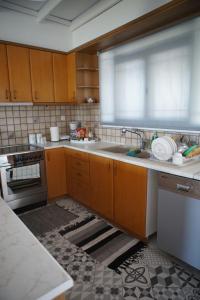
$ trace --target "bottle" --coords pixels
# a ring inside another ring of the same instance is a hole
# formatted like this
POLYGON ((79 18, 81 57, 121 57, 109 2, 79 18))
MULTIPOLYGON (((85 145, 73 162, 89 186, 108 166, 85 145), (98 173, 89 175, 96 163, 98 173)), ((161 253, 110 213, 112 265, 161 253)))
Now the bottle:
POLYGON ((151 139, 151 143, 156 139, 158 138, 158 133, 156 132, 158 131, 154 132, 151 139))

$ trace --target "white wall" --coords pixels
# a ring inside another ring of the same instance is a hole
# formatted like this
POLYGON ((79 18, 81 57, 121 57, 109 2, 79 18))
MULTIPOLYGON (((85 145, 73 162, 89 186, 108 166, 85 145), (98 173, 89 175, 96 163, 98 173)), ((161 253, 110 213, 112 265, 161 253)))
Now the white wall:
POLYGON ((72 44, 74 48, 93 39, 122 25, 130 21, 135 19, 144 14, 158 7, 163 5, 171 0, 123 0, 113 7, 97 17, 79 28, 73 31, 72 37, 73 39, 72 44))
POLYGON ((35 17, 28 15, 4 9, 0 9, 0 40, 4 40, 9 41, 37 46, 53 49, 65 51, 72 49, 72 37, 71 32, 68 27, 60 24, 48 21, 44 21, 43 23, 37 23, 35 17))
POLYGON ((35 17, 6 9, 0 8, 0 40, 4 40, 43 47, 63 51, 68 51, 95 38, 120 26, 170 1, 171 0, 123 0, 100 15, 79 28, 71 32, 69 27, 50 21, 45 21, 41 23, 37 23, 35 17))

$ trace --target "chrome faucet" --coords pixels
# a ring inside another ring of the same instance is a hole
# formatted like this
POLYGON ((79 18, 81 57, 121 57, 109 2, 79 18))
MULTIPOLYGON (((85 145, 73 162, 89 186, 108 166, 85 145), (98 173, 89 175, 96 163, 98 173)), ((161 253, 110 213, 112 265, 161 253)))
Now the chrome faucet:
POLYGON ((145 146, 144 139, 144 131, 136 129, 137 130, 134 130, 128 129, 124 127, 123 129, 122 127, 121 134, 126 134, 126 132, 129 132, 137 135, 138 137, 139 135, 140 141, 140 149, 144 149, 144 144, 145 146))

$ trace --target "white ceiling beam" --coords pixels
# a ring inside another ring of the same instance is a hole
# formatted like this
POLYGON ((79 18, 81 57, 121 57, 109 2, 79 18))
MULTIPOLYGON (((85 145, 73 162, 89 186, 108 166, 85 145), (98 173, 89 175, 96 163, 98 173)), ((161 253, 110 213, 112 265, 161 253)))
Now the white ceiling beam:
POLYGON ((123 0, 102 0, 98 2, 90 8, 84 13, 79 16, 72 21, 70 28, 73 31, 77 29, 90 21, 101 14, 107 10, 111 8, 123 0))
POLYGON ((39 11, 37 17, 37 22, 42 22, 51 12, 62 0, 48 0, 46 4, 45 3, 43 7, 42 5, 42 7, 39 11))
POLYGON ((46 19, 51 21, 56 22, 63 25, 68 26, 72 25, 71 24, 71 21, 63 19, 62 18, 50 15, 46 17, 46 19))
MULTIPOLYGON (((35 10, 27 8, 14 4, 0 0, 0 7, 6 8, 17 12, 22 13, 36 17, 37 17, 38 13, 35 10)), ((70 26, 71 25, 71 21, 70 21, 53 16, 50 16, 46 17, 47 20, 55 22, 66 26, 70 26)))
POLYGON ((37 16, 37 12, 31 9, 27 8, 11 3, 1 0, 0 1, 0 6, 4 8, 5 8, 18 12, 23 13, 34 16, 37 16))

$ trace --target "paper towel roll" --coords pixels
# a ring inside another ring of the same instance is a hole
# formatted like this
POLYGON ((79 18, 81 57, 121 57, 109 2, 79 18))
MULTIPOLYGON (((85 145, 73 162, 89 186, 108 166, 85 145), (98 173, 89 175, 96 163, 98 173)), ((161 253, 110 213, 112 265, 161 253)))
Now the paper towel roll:
POLYGON ((52 142, 56 142, 59 141, 59 127, 50 127, 51 140, 52 142))

